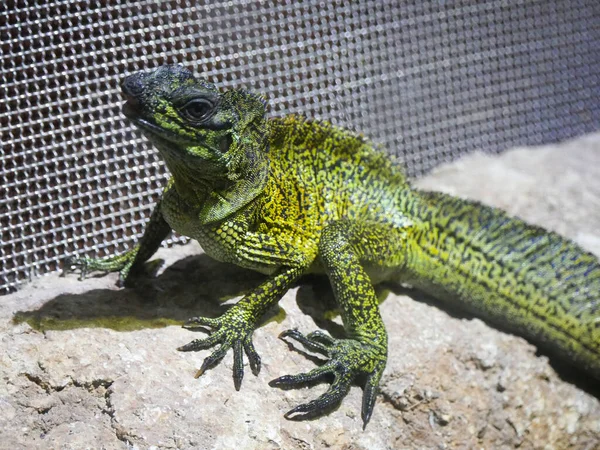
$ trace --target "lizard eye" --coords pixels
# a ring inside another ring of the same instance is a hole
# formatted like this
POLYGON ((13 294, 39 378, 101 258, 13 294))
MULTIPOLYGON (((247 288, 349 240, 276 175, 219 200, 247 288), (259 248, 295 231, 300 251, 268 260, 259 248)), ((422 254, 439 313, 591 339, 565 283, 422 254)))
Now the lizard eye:
POLYGON ((184 104, 180 109, 180 111, 183 117, 192 122, 202 122, 211 116, 214 108, 214 104, 206 99, 193 99, 184 104))

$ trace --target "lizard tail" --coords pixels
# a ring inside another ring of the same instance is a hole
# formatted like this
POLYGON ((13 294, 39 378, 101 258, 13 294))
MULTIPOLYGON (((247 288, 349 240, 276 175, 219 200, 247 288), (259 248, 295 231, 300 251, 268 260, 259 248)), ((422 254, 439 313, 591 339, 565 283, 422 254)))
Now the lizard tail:
POLYGON ((573 242, 558 235, 509 216, 501 210, 439 193, 421 192, 420 214, 427 214, 422 235, 418 239, 410 267, 412 283, 435 296, 455 301, 461 306, 543 346, 600 380, 600 263, 597 257, 583 249, 573 242))

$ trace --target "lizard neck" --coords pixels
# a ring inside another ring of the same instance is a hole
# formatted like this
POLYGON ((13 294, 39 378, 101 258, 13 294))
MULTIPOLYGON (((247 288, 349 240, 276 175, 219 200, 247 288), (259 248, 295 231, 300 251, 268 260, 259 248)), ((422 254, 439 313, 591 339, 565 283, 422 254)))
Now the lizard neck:
POLYGON ((188 204, 199 209, 199 222, 203 225, 220 221, 237 212, 261 194, 265 188, 269 174, 268 146, 262 140, 255 142, 254 148, 244 148, 245 156, 243 165, 232 159, 227 174, 220 176, 195 165, 179 155, 174 156, 167 153, 163 153, 166 164, 173 177, 175 189, 180 197, 188 204), (264 146, 258 147, 259 143, 264 146))
POLYGON ((175 158, 164 157, 164 159, 169 170, 172 176, 174 187, 180 198, 190 205, 197 206, 202 205, 210 194, 215 188, 212 183, 190 166, 186 164, 182 161, 175 158))

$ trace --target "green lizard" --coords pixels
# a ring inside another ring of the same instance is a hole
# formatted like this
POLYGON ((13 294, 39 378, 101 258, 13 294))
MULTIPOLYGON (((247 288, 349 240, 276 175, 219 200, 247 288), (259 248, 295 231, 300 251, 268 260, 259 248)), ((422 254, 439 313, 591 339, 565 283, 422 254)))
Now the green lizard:
POLYGON ((405 282, 443 300, 452 301, 478 315, 548 347, 600 380, 600 261, 570 241, 506 215, 497 209, 438 193, 413 190, 401 171, 362 137, 329 124, 295 117, 266 119, 266 102, 260 97, 242 90, 221 91, 180 66, 164 66, 154 71, 132 74, 123 81, 124 113, 158 149, 172 176, 153 212, 141 241, 127 253, 104 259, 79 258, 66 261, 67 269, 118 271, 126 285, 172 230, 197 240, 210 257, 268 274, 268 279, 218 318, 195 317, 185 327, 208 326, 213 332, 178 349, 186 352, 217 347, 204 361, 196 376, 219 363, 229 349, 233 349, 235 389, 241 388, 244 351, 254 374, 260 371, 260 360, 251 337, 263 314, 272 307, 303 273, 327 273, 340 309, 347 337, 337 340, 318 330, 305 335, 294 329, 281 334, 329 357, 327 363, 304 374, 283 376, 269 383, 273 386, 296 387, 330 376, 333 381, 325 394, 286 413, 285 418, 300 419, 318 416, 337 406, 359 374, 365 380, 361 415, 365 426, 370 419, 387 357, 387 336, 372 284, 385 280, 405 282))

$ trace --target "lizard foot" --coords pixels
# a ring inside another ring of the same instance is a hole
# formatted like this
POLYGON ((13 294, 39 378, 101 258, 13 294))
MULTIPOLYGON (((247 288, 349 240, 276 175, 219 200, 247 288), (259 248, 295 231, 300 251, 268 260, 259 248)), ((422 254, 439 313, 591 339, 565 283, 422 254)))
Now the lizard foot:
POLYGON ((61 276, 74 272, 79 271, 79 280, 83 280, 89 272, 93 271, 114 272, 119 272, 119 277, 118 286, 125 286, 132 265, 138 250, 137 247, 127 252, 122 254, 104 258, 70 257, 65 258, 63 266, 63 271, 61 276))
POLYGON ((233 347, 234 359, 233 377, 235 389, 239 390, 244 376, 243 361, 243 351, 246 353, 252 373, 257 376, 260 371, 261 365, 260 357, 256 351, 252 341, 252 335, 254 331, 254 321, 243 308, 234 306, 218 318, 195 317, 189 320, 183 327, 190 330, 204 329, 201 327, 208 327, 214 330, 207 338, 195 340, 177 349, 181 351, 196 351, 210 348, 220 343, 220 346, 204 360, 202 366, 196 373, 195 378, 199 377, 207 370, 217 365, 223 358, 229 349, 233 347))
POLYGON ((386 341, 382 345, 351 339, 335 339, 320 331, 312 332, 305 336, 297 330, 288 330, 281 333, 280 338, 287 337, 291 338, 303 345, 306 349, 326 355, 330 359, 325 364, 308 372, 295 375, 286 375, 273 380, 269 383, 271 387, 294 388, 317 381, 326 376, 333 376, 333 381, 329 389, 318 398, 309 402, 295 407, 284 415, 285 419, 296 420, 302 420, 321 416, 337 406, 349 391, 352 382, 358 374, 367 374, 366 383, 364 387, 361 416, 365 427, 371 417, 375 403, 379 383, 386 364, 387 356, 386 341))

